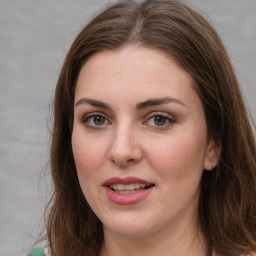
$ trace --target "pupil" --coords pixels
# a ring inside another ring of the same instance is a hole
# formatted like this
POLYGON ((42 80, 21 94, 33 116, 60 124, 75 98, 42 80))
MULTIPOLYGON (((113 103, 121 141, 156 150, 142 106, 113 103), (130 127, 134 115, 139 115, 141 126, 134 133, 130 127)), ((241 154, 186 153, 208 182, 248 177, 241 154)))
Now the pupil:
POLYGON ((94 122, 96 125, 100 125, 104 124, 105 120, 104 117, 99 116, 95 116, 94 118, 94 122))
POLYGON ((156 116, 154 119, 155 123, 157 126, 161 126, 165 124, 166 122, 166 118, 161 116, 156 116))

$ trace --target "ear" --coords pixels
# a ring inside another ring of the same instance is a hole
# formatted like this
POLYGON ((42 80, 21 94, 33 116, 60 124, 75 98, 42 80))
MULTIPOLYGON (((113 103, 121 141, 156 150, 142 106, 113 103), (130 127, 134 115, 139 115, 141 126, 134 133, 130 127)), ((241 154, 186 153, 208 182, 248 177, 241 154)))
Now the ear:
POLYGON ((207 148, 204 164, 204 169, 208 171, 210 171, 214 168, 215 168, 218 163, 220 157, 221 151, 221 147, 220 143, 215 143, 217 142, 213 139, 210 139, 208 143, 207 148))

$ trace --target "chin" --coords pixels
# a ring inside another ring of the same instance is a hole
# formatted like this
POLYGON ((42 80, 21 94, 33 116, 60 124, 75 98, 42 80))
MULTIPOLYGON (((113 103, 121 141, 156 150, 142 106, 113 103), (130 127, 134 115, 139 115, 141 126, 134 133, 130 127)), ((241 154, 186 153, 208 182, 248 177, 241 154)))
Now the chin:
POLYGON ((148 224, 153 222, 145 219, 146 218, 143 219, 139 218, 138 215, 134 218, 130 215, 129 214, 125 214, 124 218, 120 218, 121 216, 117 219, 111 221, 107 221, 106 224, 103 224, 104 232, 108 232, 109 231, 119 236, 122 236, 131 238, 135 238, 147 236, 151 234, 153 234, 155 229, 148 224))
MULTIPOLYGON (((132 239, 141 238, 147 236, 151 236, 149 235, 154 233, 152 231, 150 232, 147 228, 146 230, 144 225, 144 227, 140 226, 136 226, 127 224, 128 225, 123 225, 122 227, 118 226, 119 227, 111 227, 110 231, 115 234, 119 236, 120 236, 132 239)), ((108 229, 107 227, 106 229, 108 229)))

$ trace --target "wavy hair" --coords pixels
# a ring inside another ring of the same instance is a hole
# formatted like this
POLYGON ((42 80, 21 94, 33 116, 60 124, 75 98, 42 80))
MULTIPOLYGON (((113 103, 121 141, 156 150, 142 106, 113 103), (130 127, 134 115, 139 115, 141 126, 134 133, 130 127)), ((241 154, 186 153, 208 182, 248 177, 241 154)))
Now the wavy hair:
POLYGON ((205 237, 206 242, 207 254, 211 255, 213 251, 222 256, 234 256, 242 254, 248 254, 256 249, 256 151, 255 140, 241 94, 238 83, 227 53, 219 36, 209 23, 199 14, 179 1, 169 0, 150 0, 139 3, 132 1, 120 1, 108 7, 100 13, 85 26, 74 41, 65 59, 56 87, 54 106, 54 122, 52 134, 51 155, 51 171, 54 187, 54 191, 48 206, 47 229, 48 241, 52 256, 60 256, 64 255, 75 256, 79 255, 94 256, 98 255, 104 239, 102 224, 90 208, 80 188, 72 152, 71 141, 73 121, 74 101, 74 92, 79 71, 87 59, 97 52, 108 49, 120 48, 126 45, 131 45, 154 48, 167 53, 176 59, 180 64, 193 78, 199 95, 203 104, 209 134, 222 149, 218 164, 211 172, 205 171, 202 177, 200 198, 198 207, 200 227, 205 237))

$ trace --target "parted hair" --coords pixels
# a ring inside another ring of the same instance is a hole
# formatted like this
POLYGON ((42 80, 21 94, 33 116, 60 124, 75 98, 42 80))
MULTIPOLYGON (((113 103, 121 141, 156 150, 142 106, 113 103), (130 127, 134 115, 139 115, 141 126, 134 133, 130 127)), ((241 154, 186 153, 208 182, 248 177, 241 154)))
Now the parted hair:
MULTIPOLYGON (((221 149, 218 165, 211 171, 204 171, 201 182, 201 190, 198 208, 198 215, 200 227, 205 237, 207 255, 211 255, 214 250, 217 255, 226 256, 234 256, 249 253, 256 250, 256 153, 255 138, 252 130, 253 122, 250 123, 237 80, 228 55, 219 36, 210 24, 198 13, 179 1, 171 0, 150 0, 142 2, 128 1, 119 1, 109 6, 101 12, 86 25, 75 39, 65 59, 57 84, 54 102, 54 118, 52 134, 50 161, 54 190, 47 208, 47 235, 49 246, 52 256, 75 255, 98 256, 104 239, 102 223, 93 212, 87 202, 80 188, 72 151, 71 142, 74 106, 74 93, 79 72, 88 58, 96 53, 107 49, 111 50, 129 45, 158 49, 168 54, 178 62, 193 78, 198 94, 203 104, 209 135, 221 149)), ((91 161, 85 157, 85 161, 91 161)))

